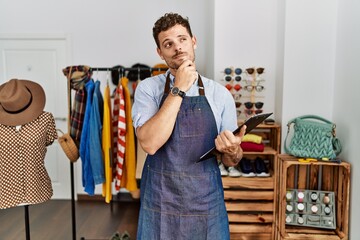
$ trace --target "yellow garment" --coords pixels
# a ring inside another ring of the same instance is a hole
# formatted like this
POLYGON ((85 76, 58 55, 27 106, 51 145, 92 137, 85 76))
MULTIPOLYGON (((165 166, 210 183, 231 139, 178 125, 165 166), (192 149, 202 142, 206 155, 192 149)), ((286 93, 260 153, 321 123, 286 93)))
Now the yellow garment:
POLYGON ((245 135, 244 136, 242 140, 242 142, 251 142, 259 144, 263 143, 262 142, 262 137, 258 135, 254 134, 251 134, 249 133, 245 135))
POLYGON ((104 163, 105 175, 105 181, 102 187, 102 196, 105 197, 105 202, 108 203, 112 200, 112 190, 111 186, 112 180, 112 143, 113 138, 112 135, 112 119, 111 115, 110 94, 110 89, 107 84, 104 91, 104 111, 103 118, 102 141, 102 146, 104 163))
POLYGON ((125 103, 126 127, 126 134, 125 139, 126 137, 125 150, 125 157, 123 167, 123 173, 120 187, 126 188, 130 192, 138 191, 135 174, 136 172, 136 162, 135 141, 135 137, 134 130, 132 122, 131 111, 132 105, 129 88, 128 87, 128 78, 124 77, 121 80, 121 84, 123 88, 125 103))

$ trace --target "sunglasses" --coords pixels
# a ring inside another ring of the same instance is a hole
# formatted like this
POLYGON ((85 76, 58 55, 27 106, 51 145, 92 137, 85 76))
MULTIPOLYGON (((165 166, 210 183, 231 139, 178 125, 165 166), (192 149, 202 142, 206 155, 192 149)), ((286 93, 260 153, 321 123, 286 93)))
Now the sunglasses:
POLYGON ((236 112, 237 114, 238 119, 239 118, 242 112, 241 110, 237 110, 236 112))
POLYGON ((240 100, 240 99, 242 95, 237 93, 238 94, 232 94, 232 95, 235 101, 236 100, 240 100))
POLYGON ((240 68, 236 68, 233 70, 230 68, 225 68, 224 73, 225 73, 224 80, 228 82, 232 80, 236 81, 238 82, 242 80, 242 77, 240 76, 242 72, 242 69, 240 68))
POLYGON ((233 89, 237 91, 240 91, 242 88, 243 87, 239 84, 231 85, 233 84, 226 84, 225 87, 230 91, 233 89))
POLYGON ((259 109, 244 109, 245 114, 247 115, 251 115, 258 114, 263 112, 263 110, 259 109))
POLYGON ((235 104, 236 108, 240 108, 242 104, 241 102, 235 102, 235 104))
POLYGON ((261 109, 263 107, 264 103, 262 102, 245 102, 244 104, 247 109, 251 109, 255 106, 256 109, 261 109))
MULTIPOLYGON (((224 72, 226 75, 230 75, 233 71, 231 68, 225 68, 224 72)), ((234 71, 234 74, 239 75, 242 73, 242 69, 240 68, 235 68, 234 71)))
POLYGON ((264 90, 266 88, 262 85, 258 85, 260 84, 256 85, 248 85, 244 86, 244 89, 250 92, 252 92, 253 90, 257 90, 255 91, 260 92, 264 90))
POLYGON ((255 72, 257 72, 257 74, 263 74, 265 69, 261 67, 259 68, 248 68, 247 67, 246 72, 251 75, 255 72))
POLYGON ((237 76, 225 75, 224 78, 225 81, 230 82, 232 80, 239 82, 242 80, 241 76, 237 76))

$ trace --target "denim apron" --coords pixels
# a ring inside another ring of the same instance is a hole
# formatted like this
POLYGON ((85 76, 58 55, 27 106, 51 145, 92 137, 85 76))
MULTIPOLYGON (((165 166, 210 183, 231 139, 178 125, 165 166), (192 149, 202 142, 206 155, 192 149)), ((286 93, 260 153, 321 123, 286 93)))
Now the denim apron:
MULTIPOLYGON (((173 131, 168 141, 153 155, 147 156, 142 175, 141 184, 141 203, 137 235, 137 239, 148 240, 225 240, 229 239, 229 229, 228 218, 224 202, 224 195, 221 177, 216 158, 196 163, 201 155, 214 146, 214 140, 218 133, 215 119, 210 106, 205 96, 202 80, 199 75, 198 82, 200 96, 185 97, 182 102, 173 131)), ((166 81, 164 93, 160 107, 170 91, 170 78, 168 74, 166 81)))

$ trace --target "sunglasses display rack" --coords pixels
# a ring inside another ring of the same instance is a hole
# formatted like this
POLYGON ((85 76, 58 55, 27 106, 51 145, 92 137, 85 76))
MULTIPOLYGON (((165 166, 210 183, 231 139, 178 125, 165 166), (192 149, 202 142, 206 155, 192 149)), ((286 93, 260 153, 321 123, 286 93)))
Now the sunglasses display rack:
POLYGON ((288 189, 286 193, 286 212, 285 223, 288 225, 304 226, 311 227, 331 229, 336 229, 335 202, 335 197, 334 192, 327 191, 307 190, 292 189, 288 189))
POLYGON ((224 69, 224 76, 222 80, 226 88, 230 91, 233 96, 236 106, 238 119, 245 119, 253 115, 262 113, 263 109, 264 102, 260 101, 256 101, 256 97, 257 98, 261 97, 257 94, 261 92, 265 89, 263 84, 264 80, 263 75, 265 69, 261 67, 257 68, 246 68, 243 72, 243 69, 241 68, 228 67, 224 69), (243 99, 241 98, 250 99, 245 101, 240 101, 243 99))

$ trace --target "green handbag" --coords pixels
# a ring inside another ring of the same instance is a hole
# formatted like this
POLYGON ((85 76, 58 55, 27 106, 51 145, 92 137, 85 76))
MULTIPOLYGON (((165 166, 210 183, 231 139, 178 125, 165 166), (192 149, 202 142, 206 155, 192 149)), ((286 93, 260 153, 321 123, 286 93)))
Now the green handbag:
POLYGON ((285 139, 284 149, 286 153, 290 154, 297 157, 312 158, 319 158, 317 159, 325 158, 334 159, 338 155, 339 155, 342 149, 340 141, 337 137, 336 139, 335 131, 336 125, 333 123, 321 117, 314 115, 306 115, 295 118, 287 123, 288 129, 287 135, 285 139), (293 128, 293 134, 291 138, 289 146, 287 144, 288 138, 290 134, 291 125, 293 128))

